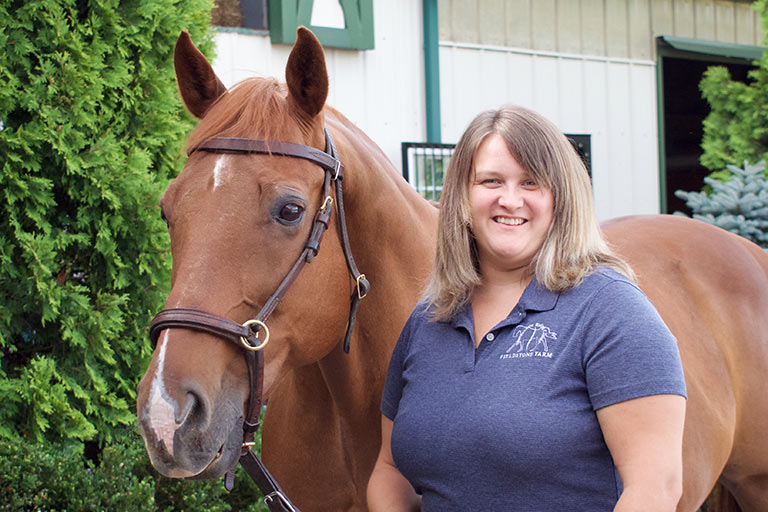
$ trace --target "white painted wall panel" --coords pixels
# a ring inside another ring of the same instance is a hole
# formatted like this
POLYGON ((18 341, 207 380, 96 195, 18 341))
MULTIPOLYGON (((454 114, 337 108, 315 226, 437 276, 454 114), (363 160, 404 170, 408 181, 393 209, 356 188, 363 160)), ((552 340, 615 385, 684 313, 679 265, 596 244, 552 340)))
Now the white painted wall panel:
POLYGON ((585 95, 584 84, 584 61, 568 59, 559 59, 558 65, 559 69, 557 84, 559 100, 559 110, 560 128, 567 133, 578 133, 584 129, 585 123, 584 113, 585 109, 584 100, 585 95))
MULTIPOLYGON (((481 110, 493 108, 498 106, 495 102, 494 94, 498 90, 502 90, 507 95, 509 90, 508 79, 508 74, 506 71, 506 57, 505 53, 496 51, 481 51, 479 61, 480 67, 479 74, 473 77, 467 77, 472 81, 479 85, 477 92, 480 96, 480 100, 481 110)), ((510 101, 510 97, 506 96, 505 101, 510 101)))
POLYGON ((630 70, 630 116, 632 139, 632 187, 635 191, 634 195, 633 212, 650 212, 655 213, 660 211, 660 198, 658 143, 657 106, 655 67, 640 65, 631 65, 630 70))
POLYGON ((507 103, 516 103, 536 110, 552 120, 566 133, 585 133, 591 135, 593 180, 596 209, 599 218, 604 219, 631 214, 658 213, 658 151, 656 118, 655 65, 652 61, 643 61, 538 52, 531 50, 441 42, 442 130, 444 142, 456 142, 469 121, 480 111, 507 103))
POLYGON ((633 195, 637 192, 631 189, 632 177, 632 151, 631 122, 629 118, 631 97, 629 93, 629 66, 623 64, 607 63, 606 75, 607 83, 607 116, 606 136, 603 142, 608 148, 608 169, 602 176, 608 183, 608 194, 603 196, 596 196, 595 200, 601 210, 607 211, 609 216, 633 212, 633 195))
POLYGON ((559 86, 560 70, 557 57, 548 56, 533 55, 533 73, 531 77, 532 81, 533 101, 529 106, 549 119, 560 123, 560 118, 559 114, 561 98, 561 90, 559 86))
MULTIPOLYGON (((380 146, 399 170, 401 165, 400 144, 404 141, 422 141, 426 138, 424 73, 421 3, 408 0, 390 0, 386 2, 374 1, 375 49, 368 51, 326 49, 326 60, 330 85, 328 103, 338 109, 380 146)), ((284 82, 284 70, 291 47, 287 45, 272 45, 267 34, 219 31, 216 35, 217 54, 213 63, 214 69, 228 88, 244 78, 255 76, 272 76, 284 82)))
POLYGON ((598 61, 584 61, 582 70, 584 87, 584 129, 580 131, 591 135, 591 157, 595 207, 598 218, 605 219, 613 216, 607 202, 601 199, 611 195, 611 165, 607 141, 608 125, 608 104, 606 100, 608 87, 606 62, 598 61))
POLYGON ((535 83, 533 79, 534 61, 530 56, 516 53, 508 52, 506 61, 509 88, 508 101, 511 103, 523 105, 529 105, 533 104, 534 89, 535 83))

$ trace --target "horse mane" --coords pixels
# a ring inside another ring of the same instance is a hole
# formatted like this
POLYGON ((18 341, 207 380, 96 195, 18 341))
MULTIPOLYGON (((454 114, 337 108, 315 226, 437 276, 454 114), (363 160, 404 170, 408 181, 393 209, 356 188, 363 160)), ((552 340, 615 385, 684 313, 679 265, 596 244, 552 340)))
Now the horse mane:
POLYGON ((247 78, 237 84, 225 94, 221 95, 211 107, 187 140, 187 151, 215 136, 232 137, 255 137, 267 139, 275 139, 281 124, 278 120, 291 115, 286 99, 287 91, 285 85, 272 78, 247 78))

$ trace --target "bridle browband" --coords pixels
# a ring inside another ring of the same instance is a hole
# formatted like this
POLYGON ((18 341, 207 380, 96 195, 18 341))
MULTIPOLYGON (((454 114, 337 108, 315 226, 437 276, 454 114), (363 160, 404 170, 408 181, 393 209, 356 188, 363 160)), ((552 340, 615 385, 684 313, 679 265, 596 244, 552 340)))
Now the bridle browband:
MULTIPOLYGON (((350 299, 350 311, 343 346, 345 353, 349 353, 351 336, 360 302, 370 290, 370 283, 358 269, 351 252, 344 211, 342 190, 343 166, 338 159, 336 147, 329 131, 325 127, 326 148, 324 152, 314 147, 287 142, 258 139, 219 137, 212 138, 191 149, 189 155, 196 151, 278 155, 304 159, 319 165, 324 170, 323 201, 315 215, 309 237, 298 259, 256 316, 242 324, 199 309, 182 307, 164 309, 155 316, 150 325, 150 338, 155 345, 162 330, 170 328, 185 328, 208 333, 234 343, 244 351, 249 376, 250 392, 243 428, 244 438, 239 461, 263 493, 265 502, 272 511, 299 511, 286 496, 259 458, 251 450, 255 433, 258 429, 263 387, 263 349, 269 341, 269 331, 266 322, 306 264, 311 263, 318 252, 320 243, 331 219, 334 198, 330 195, 332 182, 335 189, 339 234, 348 269, 355 282, 355 288, 350 299), (263 331, 263 340, 258 336, 263 331)), ((225 485, 230 491, 234 482, 234 466, 226 474, 225 485)))

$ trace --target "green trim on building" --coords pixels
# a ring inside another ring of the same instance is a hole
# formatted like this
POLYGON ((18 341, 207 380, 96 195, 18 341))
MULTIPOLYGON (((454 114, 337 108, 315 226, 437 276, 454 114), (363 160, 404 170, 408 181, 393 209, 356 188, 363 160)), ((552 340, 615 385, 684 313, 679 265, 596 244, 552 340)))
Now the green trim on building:
POLYGON ((430 143, 441 143, 441 135, 440 84, 438 37, 439 33, 437 0, 423 0, 423 26, 424 48, 425 90, 426 132, 426 141, 430 143))
POLYGON ((294 44, 296 37, 296 29, 301 25, 308 27, 318 38, 325 47, 362 50, 369 50, 374 48, 373 0, 339 0, 344 15, 345 23, 345 29, 316 26, 311 25, 311 19, 314 0, 269 0, 268 8, 270 37, 272 44, 294 44))
POLYGON ((663 55, 661 51, 657 51, 656 79, 656 83, 658 142, 658 162, 659 184, 659 213, 667 213, 666 176, 666 150, 665 137, 664 114, 663 62, 663 55))
POLYGON ((767 49, 763 47, 694 39, 680 37, 666 36, 660 36, 658 39, 659 43, 658 47, 660 51, 665 51, 665 56, 670 56, 668 52, 676 50, 680 52, 688 52, 735 59, 752 61, 761 58, 763 53, 767 49))

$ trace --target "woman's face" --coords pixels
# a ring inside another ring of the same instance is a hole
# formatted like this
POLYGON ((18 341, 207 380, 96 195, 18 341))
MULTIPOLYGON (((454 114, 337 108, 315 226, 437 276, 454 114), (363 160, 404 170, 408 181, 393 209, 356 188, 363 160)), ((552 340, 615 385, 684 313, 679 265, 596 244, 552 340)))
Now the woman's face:
POLYGON ((470 183, 469 198, 473 233, 476 239, 481 274, 487 274, 490 270, 505 271, 516 270, 527 266, 537 254, 543 243, 553 218, 554 200, 552 192, 537 183, 509 152, 503 139, 498 134, 490 134, 480 145, 475 156, 474 178, 470 183))

